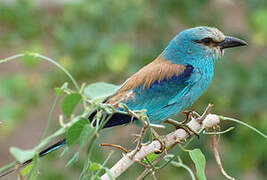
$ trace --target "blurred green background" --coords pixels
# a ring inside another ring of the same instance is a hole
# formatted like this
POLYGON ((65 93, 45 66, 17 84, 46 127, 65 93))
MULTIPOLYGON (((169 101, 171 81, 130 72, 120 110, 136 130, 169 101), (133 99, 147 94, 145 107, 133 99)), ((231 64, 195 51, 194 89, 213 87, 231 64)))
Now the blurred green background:
MULTIPOLYGON (((213 112, 222 115, 237 118, 254 126, 266 133, 267 127, 267 0, 205 0, 201 1, 191 0, 90 0, 0 0, 0 59, 19 53, 28 51, 40 53, 56 60, 71 72, 81 85, 84 81, 88 84, 93 82, 102 81, 119 84, 143 66, 158 56, 171 39, 183 29, 201 25, 215 26, 229 35, 240 37, 249 43, 249 47, 226 50, 224 57, 217 62, 214 81, 207 91, 194 106, 193 109, 202 112, 209 102, 215 105, 213 112)), ((13 160, 8 150, 11 145, 26 149, 34 147, 40 141, 55 94, 53 89, 60 86, 69 79, 63 73, 50 64, 27 57, 20 61, 15 61, 0 65, 0 131, 0 167, 13 160)), ((219 146, 225 168, 228 173, 238 179, 245 180, 249 179, 262 180, 267 178, 267 144, 265 139, 244 127, 230 123, 223 123, 222 130, 233 125, 237 128, 221 137, 219 146)), ((70 167, 64 167, 71 155, 59 159, 59 153, 53 153, 47 157, 41 160, 40 180, 53 179, 78 179, 82 166, 83 160, 70 167)), ((104 130, 98 142, 105 142, 121 144, 127 147, 133 147, 130 134, 138 132, 139 128, 133 125, 104 130)), ((217 167, 212 153, 210 136, 202 135, 199 140, 195 139, 188 148, 201 148, 207 159, 207 166, 206 173, 208 179, 224 179, 217 167)), ((155 175, 160 179, 190 179, 188 173, 183 169, 176 168, 169 165, 155 175)), ((135 165, 117 179, 134 179, 143 171, 142 167, 135 165)), ((96 144, 94 159, 98 162, 102 162, 111 150, 107 148, 101 148, 96 144)), ((122 155, 116 150, 108 166, 111 167, 122 155)), ((193 164, 186 153, 182 153, 181 157, 187 165, 193 168, 193 164)), ((53 130, 58 127, 57 115, 61 114, 59 107, 55 116, 53 130)), ((11 175, 5 179, 15 179, 15 175, 11 175)))

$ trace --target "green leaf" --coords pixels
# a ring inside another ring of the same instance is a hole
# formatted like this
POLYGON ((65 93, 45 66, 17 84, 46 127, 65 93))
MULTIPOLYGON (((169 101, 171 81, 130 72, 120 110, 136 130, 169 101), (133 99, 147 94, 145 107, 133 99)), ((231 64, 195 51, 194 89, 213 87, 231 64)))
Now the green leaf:
POLYGON ((54 89, 57 95, 62 95, 63 93, 61 88, 56 88, 54 89))
POLYGON ((93 137, 95 130, 95 128, 91 128, 93 127, 89 124, 85 124, 87 125, 84 125, 83 129, 80 135, 80 149, 84 147, 89 141, 91 138, 92 137, 93 137))
POLYGON ((80 94, 76 93, 72 93, 72 94, 66 96, 63 100, 61 106, 62 110, 65 115, 65 116, 69 118, 75 109, 75 108, 78 104, 81 101, 82 97, 80 94))
POLYGON ((54 89, 57 95, 61 96, 63 93, 65 88, 66 89, 68 87, 68 83, 66 81, 60 88, 56 88, 54 89))
POLYGON ((70 159, 66 165, 66 167, 71 165, 76 162, 77 162, 77 161, 79 158, 79 152, 76 152, 72 158, 70 159))
POLYGON ((69 146, 66 146, 63 151, 60 155, 60 157, 62 157, 66 155, 69 151, 70 147, 69 149, 69 146))
POLYGON ((33 159, 32 166, 29 176, 31 177, 27 179, 33 180, 36 180, 39 173, 38 162, 39 164, 39 159, 38 154, 35 154, 35 155, 33 159))
POLYGON ((85 118, 81 118, 78 122, 75 123, 68 129, 66 139, 67 145, 70 146, 76 144, 78 144, 80 139, 80 137, 85 125, 89 124, 90 126, 89 120, 85 118))
POLYGON ((11 147, 10 150, 10 152, 15 159, 19 162, 22 163, 32 158, 33 158, 33 157, 35 153, 35 151, 33 150, 22 150, 18 148, 14 147, 11 147))
POLYGON ((189 154, 191 158, 195 165, 198 179, 201 180, 206 180, 205 172, 205 168, 206 162, 205 157, 201 151, 200 149, 196 149, 189 151, 189 154))
POLYGON ((39 159, 38 154, 34 154, 36 155, 33 158, 33 162, 27 166, 21 171, 21 175, 24 177, 27 177, 24 179, 35 180, 36 180, 38 175, 39 169, 38 171, 38 167, 39 159))
POLYGON ((101 165, 97 163, 94 162, 90 164, 89 172, 96 171, 100 169, 101 169, 101 165))
MULTIPOLYGON (((152 162, 156 159, 158 159, 156 158, 160 156, 160 154, 152 153, 148 155, 147 158, 150 162, 152 162)), ((146 163, 148 163, 146 159, 142 160, 146 163)))
POLYGON ((120 86, 115 85, 107 83, 102 82, 98 82, 98 83, 91 84, 86 87, 84 91, 85 95, 90 98, 94 99, 98 99, 101 98, 106 97, 116 92, 120 87, 120 86))
POLYGON ((101 179, 98 175, 94 176, 93 180, 94 179, 95 180, 101 180, 101 179))
POLYGON ((24 177, 28 175, 30 172, 32 168, 33 164, 29 164, 29 165, 25 167, 22 171, 20 171, 22 176, 24 177))

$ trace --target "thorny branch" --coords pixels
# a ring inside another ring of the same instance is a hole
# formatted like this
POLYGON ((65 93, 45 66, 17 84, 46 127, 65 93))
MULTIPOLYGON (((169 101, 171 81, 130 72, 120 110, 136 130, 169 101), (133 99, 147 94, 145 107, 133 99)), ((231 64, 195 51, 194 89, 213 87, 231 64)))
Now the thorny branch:
MULTIPOLYGON (((110 169, 110 173, 111 173, 114 179, 121 175, 124 171, 125 171, 133 164, 137 161, 141 161, 143 159, 148 155, 154 152, 156 152, 163 148, 161 146, 162 143, 157 140, 155 140, 150 143, 151 144, 143 145, 137 153, 133 155, 136 151, 136 149, 126 154, 110 169)), ((220 120, 219 116, 210 113, 212 106, 213 105, 208 105, 208 106, 203 114, 198 118, 194 118, 192 117, 190 122, 187 123, 187 126, 191 128, 193 130, 199 133, 202 129, 206 128, 210 128, 215 126, 219 124, 220 120)), ((175 145, 173 144, 178 144, 182 141, 188 138, 191 134, 188 134, 185 130, 181 129, 177 129, 177 130, 168 134, 161 139, 167 148, 168 147, 175 145)), ((100 178, 103 180, 108 180, 110 179, 107 173, 100 178)), ((164 156, 163 154, 162 157, 164 156)))
MULTIPOLYGON (((156 165, 160 160, 172 150, 179 142, 175 142, 177 143, 174 143, 168 151, 161 154, 161 156, 155 160, 152 164, 152 165, 156 165)), ((145 177, 147 174, 148 172, 149 174, 149 171, 153 170, 151 166, 150 168, 146 168, 142 173, 143 174, 139 175, 139 177, 135 180, 142 180, 144 176, 145 177)))

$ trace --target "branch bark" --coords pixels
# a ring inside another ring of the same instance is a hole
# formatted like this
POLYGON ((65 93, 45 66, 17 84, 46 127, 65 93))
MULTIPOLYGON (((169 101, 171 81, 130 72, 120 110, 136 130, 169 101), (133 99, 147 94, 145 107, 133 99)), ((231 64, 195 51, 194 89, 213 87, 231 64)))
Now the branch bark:
MULTIPOLYGON (((159 151, 161 148, 161 144, 158 140, 154 140, 154 141, 147 145, 143 145, 139 151, 131 158, 131 157, 135 151, 136 150, 134 150, 127 154, 124 154, 122 158, 110 169, 110 172, 114 178, 115 179, 119 176, 137 161, 141 160, 151 153, 159 151)), ((190 122, 187 123, 188 127, 197 132, 199 132, 204 128, 210 128, 219 124, 220 120, 219 116, 213 114, 209 114, 210 111, 213 105, 209 105, 201 117, 197 118, 192 118, 190 122)), ((168 147, 178 142, 178 143, 186 139, 191 135, 186 132, 186 131, 182 129, 179 129, 175 131, 170 133, 163 137, 162 136, 162 140, 166 147, 168 147)), ((107 173, 100 178, 103 180, 108 180, 110 179, 107 173)))

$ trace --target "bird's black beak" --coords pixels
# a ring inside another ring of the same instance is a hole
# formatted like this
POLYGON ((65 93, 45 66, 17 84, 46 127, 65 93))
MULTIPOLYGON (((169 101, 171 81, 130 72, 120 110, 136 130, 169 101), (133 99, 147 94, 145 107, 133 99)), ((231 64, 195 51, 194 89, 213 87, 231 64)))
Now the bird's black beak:
POLYGON ((219 43, 218 42, 218 46, 222 49, 235 47, 242 46, 247 46, 248 44, 244 41, 234 37, 228 36, 226 36, 224 41, 223 41, 219 43))

